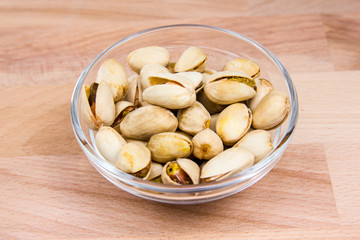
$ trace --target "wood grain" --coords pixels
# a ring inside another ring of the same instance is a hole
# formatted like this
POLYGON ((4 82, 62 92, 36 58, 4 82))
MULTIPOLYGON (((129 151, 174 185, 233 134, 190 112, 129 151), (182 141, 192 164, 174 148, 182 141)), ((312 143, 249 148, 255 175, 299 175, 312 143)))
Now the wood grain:
POLYGON ((314 0, 292 1, 275 0, 205 1, 176 0, 168 1, 114 1, 84 0, 48 1, 2 0, 0 4, 0 136, 0 239, 160 239, 359 239, 360 233, 360 160, 360 110, 358 106, 360 85, 360 19, 357 15, 360 2, 355 0, 335 1, 314 0), (299 93, 300 113, 296 133, 280 162, 272 171, 255 185, 238 194, 211 203, 187 206, 168 205, 141 199, 119 189, 107 181, 91 166, 74 138, 70 122, 70 97, 76 80, 88 63, 105 47, 134 32, 151 27, 177 23, 193 23, 215 25, 242 33, 261 43, 276 55, 289 71, 299 93))

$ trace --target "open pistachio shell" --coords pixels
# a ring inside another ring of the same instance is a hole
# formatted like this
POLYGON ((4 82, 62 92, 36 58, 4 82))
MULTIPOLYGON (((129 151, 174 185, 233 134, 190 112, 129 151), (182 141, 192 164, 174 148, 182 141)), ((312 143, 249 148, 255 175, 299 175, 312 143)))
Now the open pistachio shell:
POLYGON ((176 72, 195 71, 201 72, 205 69, 207 57, 206 56, 202 49, 198 47, 192 46, 185 50, 182 54, 177 62, 174 67, 174 71, 176 72))
POLYGON ((208 77, 207 82, 204 88, 204 91, 208 99, 213 102, 219 104, 231 104, 237 102, 243 101, 251 98, 256 95, 256 90, 255 81, 250 77, 245 74, 238 72, 226 71, 218 72, 208 77))
POLYGON ((246 134, 251 125, 252 119, 252 114, 250 109, 248 109, 246 105, 242 103, 236 103, 231 105, 226 108, 220 113, 218 118, 216 122, 216 132, 220 137, 226 145, 231 145, 237 142, 242 136, 246 134))
POLYGON ((106 59, 101 65, 97 74, 96 82, 99 83, 103 81, 107 82, 110 88, 115 102, 120 100, 126 92, 128 88, 128 81, 126 72, 123 66, 119 62, 114 59, 106 59))
POLYGON ((129 85, 128 90, 123 100, 130 102, 136 107, 138 107, 142 106, 143 102, 142 97, 142 90, 140 86, 139 85, 139 81, 137 76, 132 76, 134 77, 129 78, 129 85))
POLYGON ((254 78, 258 77, 260 74, 260 69, 259 65, 255 62, 248 59, 240 58, 229 61, 229 62, 226 63, 223 69, 223 71, 237 71, 244 72, 251 77, 254 78))
POLYGON ((198 72, 180 72, 175 74, 175 75, 179 75, 185 77, 190 80, 191 80, 195 88, 196 93, 197 92, 200 91, 203 87, 204 85, 202 80, 203 78, 202 74, 198 72))
POLYGON ((271 134, 268 131, 264 130, 255 130, 246 134, 240 141, 236 143, 233 147, 242 147, 247 149, 253 153, 255 157, 254 161, 256 163, 263 159, 265 157, 273 150, 273 146, 271 138, 271 134))
POLYGON ((221 139, 215 132, 209 129, 206 129, 196 134, 192 139, 194 149, 193 151, 193 155, 199 159, 203 159, 208 160, 212 158, 223 151, 224 147, 221 139))
POLYGON ((164 163, 174 159, 186 157, 190 155, 193 149, 193 146, 191 141, 189 138, 182 134, 171 132, 163 132, 158 134, 153 135, 150 139, 147 146, 151 150, 152 159, 158 162, 164 163))
POLYGON ((204 182, 210 182, 220 180, 231 176, 241 172, 251 167, 254 163, 254 157, 253 153, 246 149, 239 147, 234 148, 230 148, 222 152, 213 158, 208 161, 202 168, 200 178, 204 182))
POLYGON ((165 166, 163 167, 161 176, 162 178, 163 183, 168 184, 178 185, 191 184, 199 184, 200 169, 198 165, 193 161, 189 159, 184 158, 180 158, 174 161, 167 162, 165 166))
POLYGON ((111 126, 112 127, 117 131, 120 132, 120 128, 119 127, 120 123, 125 117, 128 113, 134 110, 135 110, 135 105, 127 101, 118 101, 115 105, 115 117, 114 121, 111 126))
POLYGON ((145 146, 137 145, 132 143, 128 143, 123 146, 119 152, 119 154, 115 164, 116 167, 125 172, 133 175, 140 178, 146 179, 149 175, 151 171, 151 155, 149 150, 145 146))
POLYGON ((162 65, 158 64, 146 64, 148 65, 144 65, 140 72, 139 78, 142 90, 143 90, 150 86, 149 79, 148 81, 149 76, 160 73, 170 73, 170 72, 167 68, 162 65))
POLYGON ((148 140, 152 135, 163 132, 175 132, 178 125, 177 119, 172 112, 162 107, 149 105, 147 106, 141 107, 133 111, 126 115, 126 116, 120 124, 120 130, 122 134, 126 137, 139 140, 148 140))
POLYGON ((160 176, 161 176, 162 171, 163 167, 160 163, 152 162, 151 163, 151 170, 149 176, 145 179, 148 180, 152 180, 160 176))
POLYGON ((257 91, 256 95, 248 101, 248 105, 252 112, 253 111, 254 111, 259 102, 269 93, 273 90, 273 88, 272 84, 268 80, 261 78, 256 78, 255 80, 257 91))
POLYGON ((290 104, 290 100, 288 96, 284 92, 280 91, 272 91, 263 98, 257 106, 254 111, 253 116, 253 121, 252 126, 256 129, 263 129, 267 130, 272 129, 280 125, 285 120, 289 113, 291 108, 290 104))
POLYGON ((95 107, 96 118, 100 119, 103 123, 104 125, 108 126, 112 124, 115 118, 115 106, 112 95, 111 90, 109 86, 105 81, 101 81, 98 86, 96 94, 96 98, 95 107))
POLYGON ((102 156, 111 163, 114 164, 116 161, 120 150, 126 143, 125 139, 117 132, 112 128, 110 127, 104 126, 99 129, 95 136, 95 140, 96 146, 102 156))
POLYGON ((207 128, 209 128, 210 122, 210 115, 203 105, 199 102, 195 102, 193 105, 187 108, 179 110, 178 115, 177 113, 178 123, 178 127, 183 131, 189 134, 194 135, 199 132, 207 128))
POLYGON ((140 73, 140 71, 144 65, 149 64, 159 64, 163 66, 167 66, 170 60, 170 53, 165 48, 156 46, 150 46, 148 47, 140 48, 130 53, 127 58, 129 67, 134 71, 137 73, 140 73))

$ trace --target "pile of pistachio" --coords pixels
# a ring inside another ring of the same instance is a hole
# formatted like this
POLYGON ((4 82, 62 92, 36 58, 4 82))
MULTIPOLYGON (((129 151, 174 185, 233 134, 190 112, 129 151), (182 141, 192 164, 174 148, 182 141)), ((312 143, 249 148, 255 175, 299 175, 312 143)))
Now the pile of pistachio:
POLYGON ((289 97, 283 92, 274 90, 270 81, 260 77, 260 68, 257 63, 248 59, 234 59, 225 64, 221 72, 206 68, 207 57, 203 50, 194 46, 190 47, 183 52, 176 63, 170 63, 170 53, 163 47, 151 46, 138 49, 129 54, 127 60, 129 67, 138 75, 128 78, 125 69, 118 61, 111 59, 104 61, 98 71, 96 81, 89 86, 85 85, 81 94, 81 110, 82 118, 90 128, 96 131, 95 139, 96 147, 103 157, 119 169, 134 176, 147 180, 177 185, 184 184, 195 184, 220 180, 245 170, 266 157, 273 149, 270 130, 278 127, 286 118, 290 110, 289 97))

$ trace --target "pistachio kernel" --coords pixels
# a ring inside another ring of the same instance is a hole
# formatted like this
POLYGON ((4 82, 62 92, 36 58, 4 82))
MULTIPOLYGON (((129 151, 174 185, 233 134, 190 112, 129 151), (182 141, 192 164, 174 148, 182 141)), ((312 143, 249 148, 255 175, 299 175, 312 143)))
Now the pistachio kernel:
POLYGON ((166 171, 167 175, 171 178, 170 179, 177 183, 182 184, 193 184, 193 182, 189 176, 179 165, 176 161, 173 161, 167 166, 166 171))

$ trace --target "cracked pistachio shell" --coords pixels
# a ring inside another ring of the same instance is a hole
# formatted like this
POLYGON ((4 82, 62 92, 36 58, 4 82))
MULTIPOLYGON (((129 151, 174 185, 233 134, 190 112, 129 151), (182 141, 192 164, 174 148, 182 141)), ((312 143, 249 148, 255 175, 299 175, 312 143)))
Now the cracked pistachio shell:
POLYGON ((235 143, 243 136, 244 136, 249 129, 251 125, 252 119, 252 114, 250 109, 248 109, 246 105, 242 103, 236 103, 231 105, 226 108, 220 113, 218 118, 216 122, 216 132, 222 140, 226 145, 231 145, 235 143))
POLYGON ((163 163, 179 158, 186 157, 190 155, 193 149, 192 142, 189 138, 182 134, 171 132, 163 132, 158 134, 153 135, 150 139, 147 146, 150 150, 152 155, 152 159, 158 162, 163 163))
POLYGON ((209 113, 201 103, 197 102, 196 101, 193 105, 187 108, 179 110, 177 115, 178 121, 178 127, 183 131, 189 134, 194 135, 203 130, 207 128, 209 128, 210 122, 210 115, 209 113))
POLYGON ((213 131, 209 129, 206 129, 198 133, 192 138, 193 146, 193 155, 199 159, 203 159, 208 160, 214 157, 218 154, 222 152, 224 148, 223 145, 221 138, 213 131))
POLYGON ((125 139, 116 131, 113 128, 105 126, 99 129, 95 136, 95 140, 96 146, 101 155, 108 161, 113 164, 115 163, 120 150, 126 143, 125 139))
POLYGON ((230 148, 222 152, 213 158, 208 161, 202 168, 200 178, 204 182, 210 182, 220 180, 231 176, 241 172, 251 167, 254 163, 254 157, 253 153, 246 149, 239 147, 234 148, 230 148))
POLYGON ((210 124, 210 129, 215 132, 216 132, 216 122, 219 116, 219 113, 211 115, 210 124))
POLYGON ((112 127, 117 131, 120 132, 119 125, 120 123, 128 113, 134 110, 135 110, 135 105, 127 101, 118 101, 115 105, 115 119, 111 126, 112 127))
POLYGON ((120 101, 123 96, 126 92, 128 88, 128 81, 126 72, 123 66, 119 62, 114 59, 106 59, 101 65, 98 71, 97 75, 96 82, 99 83, 102 81, 106 81, 111 89, 111 92, 115 102, 120 101))
POLYGON ((176 72, 180 72, 193 71, 201 72, 205 69, 206 65, 206 62, 207 58, 205 54, 201 48, 194 46, 192 46, 185 50, 182 54, 179 59, 176 63, 174 67, 174 71, 176 72))
POLYGON ((167 68, 162 65, 158 64, 146 64, 148 65, 144 65, 140 72, 139 78, 142 90, 143 90, 150 86, 149 79, 148 81, 149 76, 160 73, 170 73, 170 72, 167 68))
POLYGON ((193 85, 194 85, 195 89, 196 92, 200 91, 203 87, 204 85, 202 80, 203 78, 202 74, 198 72, 181 72, 174 74, 177 75, 183 76, 192 81, 193 85))
POLYGON ((129 54, 127 59, 129 67, 134 71, 139 74, 143 66, 149 64, 159 64, 163 66, 167 66, 170 60, 170 53, 165 48, 157 46, 150 46, 148 47, 140 48, 134 51, 129 54))
POLYGON ((139 107, 141 106, 143 102, 142 97, 142 91, 140 86, 139 88, 139 81, 137 76, 132 76, 134 77, 129 78, 129 85, 127 93, 124 98, 123 100, 133 103, 136 106, 134 107, 139 107))
POLYGON ((251 77, 254 78, 258 77, 260 74, 260 69, 259 65, 255 62, 251 60, 247 59, 239 58, 230 61, 226 63, 223 69, 223 71, 237 71, 244 72, 251 77))
POLYGON ((208 99, 213 102, 219 104, 230 104, 250 99, 256 95, 255 85, 255 81, 250 77, 245 74, 238 72, 226 71, 218 72, 208 77, 207 82, 204 87, 204 91, 208 99))
POLYGON ((149 176, 145 179, 147 180, 151 180, 157 177, 161 176, 162 171, 163 167, 160 163, 152 162, 151 163, 151 170, 149 176))
POLYGON ((248 105, 252 112, 253 111, 254 111, 259 102, 269 93, 273 90, 273 88, 272 84, 268 80, 261 78, 257 78, 256 77, 255 82, 257 90, 256 96, 249 100, 248 101, 248 105))
POLYGON ((209 100, 204 92, 204 90, 197 92, 197 101, 198 101, 207 109, 210 114, 215 114, 221 112, 227 106, 223 105, 217 104, 209 100))
POLYGON ((290 105, 290 100, 288 96, 284 92, 280 91, 272 91, 263 98, 257 106, 254 111, 253 116, 253 121, 252 126, 256 129, 262 129, 267 130, 272 129, 278 126, 283 122, 284 122, 290 111, 291 106, 290 105))
POLYGON ((146 179, 149 175, 151 171, 151 153, 146 147, 132 143, 128 143, 123 146, 119 152, 119 154, 115 164, 116 167, 125 172, 133 175, 140 178, 146 179))
POLYGON ((198 165, 193 161, 189 159, 183 158, 178 158, 177 160, 169 162, 168 161, 164 167, 163 167, 161 175, 163 183, 166 184, 178 185, 191 184, 199 184, 200 169, 198 165))
POLYGON ((193 83, 185 77, 169 73, 160 73, 155 75, 148 78, 149 79, 150 87, 146 88, 143 92, 143 100, 151 104, 161 106, 170 109, 180 109, 188 107, 194 104, 196 100, 196 96, 193 83))
POLYGON ((148 140, 152 135, 163 132, 175 132, 178 125, 177 119, 172 112, 164 108, 157 106, 150 105, 141 107, 133 111, 126 115, 126 116, 120 124, 120 131, 125 137, 134 139, 139 140, 148 140))
POLYGON ((246 134, 240 141, 236 143, 233 147, 242 147, 250 151, 254 154, 255 158, 254 160, 256 164, 266 156, 273 150, 273 146, 271 138, 271 134, 268 131, 264 130, 255 130, 246 134))

